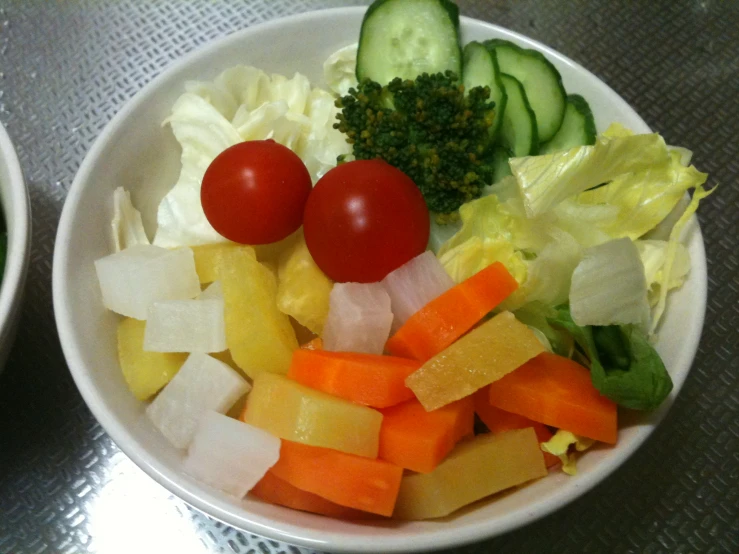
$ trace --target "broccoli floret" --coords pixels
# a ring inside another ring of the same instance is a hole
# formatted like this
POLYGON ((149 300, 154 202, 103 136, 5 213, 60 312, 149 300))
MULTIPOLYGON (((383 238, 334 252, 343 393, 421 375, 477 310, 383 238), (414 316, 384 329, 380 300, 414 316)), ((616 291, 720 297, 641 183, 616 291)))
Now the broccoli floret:
POLYGON ((337 100, 336 106, 341 109, 334 127, 346 135, 348 141, 352 146, 354 159, 382 159, 406 173, 420 189, 430 210, 446 219, 464 203, 480 196, 483 187, 491 182, 493 172, 491 143, 489 130, 494 118, 494 102, 489 101, 490 90, 486 87, 476 87, 466 92, 452 71, 441 74, 422 74, 414 80, 395 79, 385 86, 369 80, 363 81, 347 95, 337 100))

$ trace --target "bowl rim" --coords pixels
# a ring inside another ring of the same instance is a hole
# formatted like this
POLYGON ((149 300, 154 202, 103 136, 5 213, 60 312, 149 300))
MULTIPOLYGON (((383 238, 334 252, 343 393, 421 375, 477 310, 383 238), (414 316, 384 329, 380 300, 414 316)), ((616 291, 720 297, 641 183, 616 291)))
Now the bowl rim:
POLYGON ((7 255, 4 269, 0 268, 2 279, 0 287, 0 338, 5 338, 6 334, 12 332, 9 324, 20 307, 30 258, 31 230, 32 223, 30 199, 19 158, 6 128, 0 123, 0 163, 4 163, 10 180, 2 195, 2 209, 8 233, 7 255), (12 226, 8 224, 11 215, 12 213, 12 226))
MULTIPOLYGON (((75 383, 94 416, 120 449, 151 477, 169 491, 207 515, 240 529, 292 544, 338 552, 414 552, 456 547, 490 538, 527 525, 565 506, 606 479, 630 457, 654 431, 673 403, 693 362, 699 344, 706 306, 707 280, 704 243, 696 219, 694 225, 700 257, 693 261, 692 270, 698 277, 695 287, 698 317, 688 323, 691 328, 680 365, 688 367, 675 372, 682 378, 675 380, 675 391, 650 418, 650 422, 636 430, 636 437, 620 449, 619 456, 607 458, 600 464, 597 472, 580 476, 578 485, 565 493, 529 508, 508 514, 493 524, 470 523, 450 529, 446 526, 412 537, 382 537, 369 532, 363 535, 335 532, 308 531, 297 525, 247 513, 240 518, 233 515, 222 498, 203 490, 196 494, 187 488, 184 480, 170 477, 166 469, 129 432, 128 428, 107 412, 92 382, 85 374, 82 356, 72 331, 73 323, 69 318, 68 298, 65 294, 64 268, 68 265, 68 245, 77 207, 89 182, 88 176, 113 131, 168 77, 203 57, 207 57, 210 51, 241 40, 247 34, 279 27, 286 23, 308 22, 313 18, 364 13, 366 6, 316 10, 279 18, 251 26, 205 43, 172 62, 125 103, 95 140, 80 166, 67 195, 58 228, 53 263, 52 283, 55 318, 62 348, 75 383)), ((597 76, 570 58, 529 37, 488 22, 463 16, 460 23, 479 25, 508 38, 524 42, 570 66, 604 86, 613 98, 624 104, 621 108, 643 122, 633 108, 597 76)))

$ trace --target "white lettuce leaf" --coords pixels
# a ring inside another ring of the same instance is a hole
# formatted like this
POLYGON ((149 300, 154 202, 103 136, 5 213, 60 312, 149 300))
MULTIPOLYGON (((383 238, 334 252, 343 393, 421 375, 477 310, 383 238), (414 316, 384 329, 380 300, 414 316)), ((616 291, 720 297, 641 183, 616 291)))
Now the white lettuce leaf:
POLYGON ((135 209, 131 201, 130 192, 126 190, 122 187, 118 187, 114 192, 113 197, 113 210, 114 214, 111 224, 114 242, 114 251, 118 252, 135 245, 142 244, 149 245, 150 243, 143 225, 141 213, 135 209))
POLYGON ((170 125, 175 137, 182 147, 180 177, 159 205, 157 217, 158 228, 153 244, 166 247, 222 242, 226 240, 214 230, 205 217, 200 202, 200 188, 205 171, 216 156, 229 147, 242 141, 271 139, 293 150, 305 162, 314 183, 336 164, 336 157, 350 153, 350 147, 340 132, 332 127, 337 112, 332 95, 326 91, 312 87, 305 76, 296 73, 291 79, 281 75, 269 75, 254 67, 238 66, 224 71, 212 81, 187 83, 185 92, 175 103, 170 116, 164 123, 170 125))
POLYGON ((582 260, 573 271, 569 296, 572 319, 579 326, 595 325, 600 326, 635 324, 646 330, 649 323, 649 306, 647 298, 647 284, 644 268, 637 247, 629 238, 621 238, 584 250, 582 260))
POLYGON ((635 244, 644 267, 648 291, 649 306, 653 307, 658 303, 662 288, 666 286, 668 291, 682 286, 690 270, 690 258, 687 248, 681 243, 677 243, 674 257, 668 277, 665 272, 669 241, 651 240, 636 240, 635 244))
POLYGON ((349 89, 357 85, 356 72, 356 60, 358 48, 358 42, 357 43, 344 47, 333 53, 326 60, 323 66, 325 82, 331 91, 338 95, 343 96, 348 94, 349 89))

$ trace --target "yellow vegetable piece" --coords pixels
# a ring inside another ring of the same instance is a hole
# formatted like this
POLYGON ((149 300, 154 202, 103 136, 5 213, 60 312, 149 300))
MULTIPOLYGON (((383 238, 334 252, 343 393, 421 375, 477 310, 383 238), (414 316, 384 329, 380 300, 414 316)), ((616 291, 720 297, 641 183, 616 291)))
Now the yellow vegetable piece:
POLYGON ((225 255, 228 256, 233 249, 239 249, 250 255, 256 259, 254 248, 246 245, 238 245, 234 243, 216 243, 212 244, 199 245, 191 247, 194 255, 196 270, 200 283, 205 284, 210 283, 217 280, 217 271, 220 264, 221 257, 225 255))
POLYGON ((316 334, 321 335, 329 310, 329 297, 333 284, 331 280, 320 270, 310 254, 304 238, 301 232, 297 241, 280 256, 278 267, 277 305, 282 312, 291 316, 299 323, 316 334))
POLYGON ((472 394, 477 390, 501 378, 532 358, 546 350, 529 327, 520 322, 509 312, 502 312, 462 337, 446 349, 428 361, 406 379, 406 385, 411 389, 427 411, 433 410, 472 394))
POLYGON ((243 248, 234 248, 219 256, 217 275, 222 284, 225 308, 226 343, 234 361, 250 378, 264 371, 284 374, 288 371, 293 351, 299 347, 296 336, 288 317, 277 309, 276 300, 277 285, 274 275, 254 258, 248 250, 243 248))
POLYGON ((525 428, 494 434, 484 434, 459 444, 431 473, 407 475, 403 477, 393 516, 398 519, 417 520, 443 517, 466 505, 503 490, 546 475, 547 471, 541 450, 533 428, 525 428))
POLYGON ((131 392, 140 400, 146 400, 156 393, 174 377, 187 358, 187 354, 175 353, 147 352, 143 350, 145 327, 147 321, 126 318, 119 323, 117 333, 119 363, 125 380, 131 392))
POLYGON ((280 375, 265 373, 255 376, 252 389, 247 398, 246 408, 241 417, 242 421, 263 429, 280 438, 309 445, 328 448, 371 458, 377 458, 382 414, 375 410, 307 387, 280 375))
POLYGON ((576 452, 582 452, 588 449, 596 442, 595 440, 580 436, 560 428, 550 440, 540 444, 543 451, 553 455, 559 457, 562 463, 562 471, 567 474, 573 476, 577 474, 576 459, 575 453, 568 453, 570 446, 574 444, 576 452))

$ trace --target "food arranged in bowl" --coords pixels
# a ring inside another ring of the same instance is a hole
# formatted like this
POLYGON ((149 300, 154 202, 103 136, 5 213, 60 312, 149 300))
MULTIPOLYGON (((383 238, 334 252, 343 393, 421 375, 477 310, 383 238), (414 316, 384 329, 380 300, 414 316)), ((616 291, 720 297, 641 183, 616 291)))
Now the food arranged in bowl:
MULTIPOLYGON (((62 343, 83 394, 114 437, 133 437, 128 452, 191 501, 210 493, 204 508, 231 523, 298 543, 320 539, 320 531, 292 526, 264 506, 271 503, 337 519, 332 530, 346 538, 366 527, 389 530, 395 521, 470 517, 461 508, 512 487, 528 486, 486 504, 463 542, 497 531, 482 528, 493 503, 514 502, 534 518, 577 494, 562 473, 576 474, 581 451, 586 488, 616 466, 644 437, 619 426, 619 409, 657 414, 673 389, 669 354, 663 363, 658 338, 670 291, 682 292, 696 247, 685 247, 682 235, 705 192, 706 176, 690 166, 689 153, 646 131, 635 115, 595 121, 608 112, 587 86, 572 89, 551 56, 479 27, 474 40, 462 40, 457 6, 446 0, 378 0, 362 15, 358 46, 345 43, 322 65, 329 93, 298 72, 292 78, 241 65, 157 97, 158 105, 172 97, 166 123, 179 145, 179 175, 154 203, 139 184, 112 179, 114 253, 95 256, 95 275, 104 305, 119 316, 103 316, 116 346, 83 353, 83 331, 70 328, 75 313, 91 328, 94 320, 70 305, 85 292, 66 283, 74 265, 68 253, 56 253, 55 278, 62 343), (119 363, 113 385, 92 374, 92 360, 110 359, 111 351, 119 363), (129 414, 145 413, 134 430, 112 406, 115 397, 129 414), (548 482, 541 503, 530 495, 543 480, 548 482), (587 458, 602 461, 599 475, 591 474, 587 458)), ((67 213, 106 199, 88 192, 95 159, 82 167, 67 213)), ((410 532, 426 533, 427 541, 400 544, 389 531, 383 549, 429 547, 438 528, 407 525, 410 532)), ((59 226, 71 245, 79 236, 69 216, 59 226)), ((350 548, 329 540, 329 548, 350 548)))

